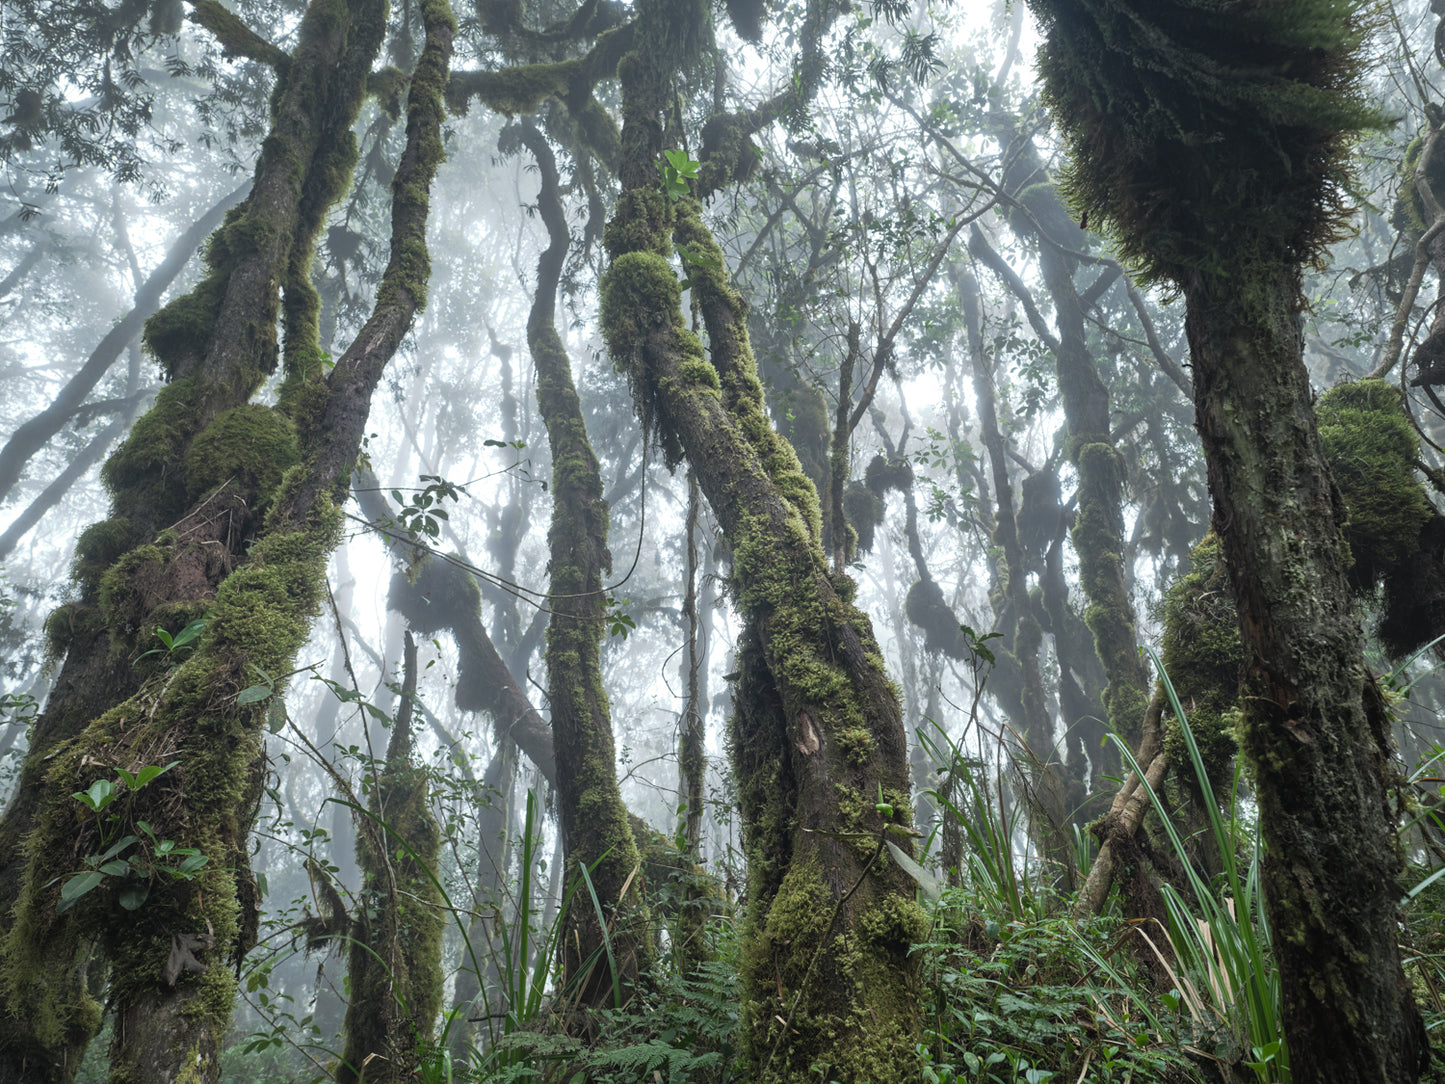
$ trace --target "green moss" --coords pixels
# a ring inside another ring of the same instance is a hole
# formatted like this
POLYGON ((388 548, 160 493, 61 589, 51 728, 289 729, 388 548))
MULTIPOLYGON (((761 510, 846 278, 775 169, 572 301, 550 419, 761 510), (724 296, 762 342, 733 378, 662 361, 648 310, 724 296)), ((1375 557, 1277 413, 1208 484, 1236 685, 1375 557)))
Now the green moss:
POLYGON ((601 280, 601 316, 604 335, 615 366, 624 371, 630 370, 644 335, 655 327, 674 323, 682 294, 676 274, 666 259, 654 252, 634 251, 618 256, 601 280))
POLYGON ((1435 514, 1414 471, 1420 448, 1416 432, 1404 412, 1399 389, 1380 379, 1340 385, 1320 396, 1315 409, 1323 452, 1350 514, 1344 530, 1354 561, 1350 579, 1357 590, 1371 591, 1381 577, 1418 550, 1421 527, 1435 514))
POLYGON ((284 472, 299 461, 300 453, 292 423, 275 410, 256 404, 246 404, 221 413, 196 438, 185 454, 184 463, 188 495, 192 501, 222 484, 228 484, 254 509, 263 509, 278 485, 284 472))
POLYGON ((174 377, 177 373, 193 371, 204 358, 210 343, 211 332, 224 295, 227 276, 213 271, 189 292, 174 299, 147 320, 143 336, 143 343, 157 359, 168 377, 174 377))
POLYGON ((194 377, 176 381, 162 388, 150 410, 137 420, 127 438, 102 467, 102 478, 114 496, 150 509, 161 520, 177 519, 184 510, 185 496, 182 486, 167 474, 167 469, 179 461, 194 430, 196 386, 194 377))
POLYGON ((106 626, 100 609, 91 603, 71 602, 56 608, 46 619, 44 629, 47 660, 58 661, 76 639, 94 635, 106 626))
POLYGON ((386 115, 394 121, 400 118, 402 98, 407 88, 409 81, 405 73, 395 66, 390 65, 377 72, 373 72, 367 77, 366 88, 366 96, 375 98, 386 115))
POLYGON ((137 541, 135 529, 130 520, 122 515, 94 523, 78 537, 71 575, 84 594, 98 590, 101 575, 137 541))
POLYGON ((867 763, 874 753, 876 743, 870 731, 864 727, 849 727, 838 732, 836 739, 847 760, 854 765, 861 766, 867 763))
POLYGON ((452 76, 446 92, 447 103, 454 112, 464 113, 472 98, 478 98, 491 109, 509 116, 534 114, 547 98, 563 98, 567 93, 570 80, 581 72, 579 60, 511 66, 497 71, 460 72, 452 76))
POLYGON ((886 511, 886 504, 861 481, 853 480, 848 483, 844 491, 844 507, 848 524, 856 533, 856 548, 859 553, 870 553, 873 547, 876 528, 882 524, 886 511))
MULTIPOLYGON (((1161 661, 1187 713, 1211 780, 1227 780, 1236 750, 1239 688, 1245 652, 1238 631, 1238 618, 1219 537, 1210 531, 1191 554, 1191 571, 1177 580, 1166 593, 1161 608, 1162 627, 1161 661)), ((1165 745, 1173 768, 1187 779, 1194 776, 1179 724, 1171 718, 1165 724, 1165 745)))
POLYGON ((108 627, 123 635, 134 635, 146 621, 155 603, 154 587, 166 579, 165 567, 170 561, 171 551, 158 545, 150 544, 131 549, 111 566, 101 578, 99 593, 100 609, 108 627))
POLYGON ((712 365, 702 359, 690 359, 681 363, 678 368, 679 376, 691 385, 719 390, 721 386, 717 372, 712 365))

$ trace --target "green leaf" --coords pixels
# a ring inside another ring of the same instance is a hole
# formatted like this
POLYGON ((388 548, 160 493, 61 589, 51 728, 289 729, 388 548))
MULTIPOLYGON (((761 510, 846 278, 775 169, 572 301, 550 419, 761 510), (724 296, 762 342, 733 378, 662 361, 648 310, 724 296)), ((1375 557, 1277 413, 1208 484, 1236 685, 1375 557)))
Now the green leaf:
POLYGON ((208 856, 200 854, 194 854, 185 858, 177 868, 177 873, 183 877, 189 878, 207 864, 209 860, 208 856))
POLYGON ((76 874, 65 881, 61 888, 61 900, 74 901, 101 884, 105 875, 97 870, 76 874))
POLYGON ((237 695, 237 706, 244 706, 264 700, 272 694, 272 688, 268 685, 257 684, 246 688, 237 695))
POLYGON ((149 893, 149 885, 143 881, 123 886, 118 894, 118 901, 123 910, 134 911, 140 908, 145 902, 149 893))
POLYGON ((279 697, 274 697, 268 705, 268 713, 267 726, 270 733, 277 734, 284 728, 287 718, 284 701, 279 697))
POLYGON ((131 789, 138 789, 180 764, 179 759, 163 766, 152 765, 142 768, 136 777, 131 789))
POLYGON ((103 809, 114 799, 114 783, 109 780, 102 779, 94 782, 87 791, 73 793, 72 797, 81 802, 93 811, 98 812, 103 809))
POLYGON ((188 646, 200 636, 204 629, 207 620, 204 616, 194 620, 186 625, 175 637, 173 643, 167 644, 174 651, 188 646))
POLYGON ((891 840, 885 840, 887 847, 897 863, 907 874, 915 880, 928 899, 935 904, 941 899, 942 887, 939 881, 930 874, 905 852, 891 840))
POLYGON ((133 835, 127 835, 113 844, 104 852, 100 855, 95 857, 95 862, 102 863, 109 861, 137 841, 137 837, 133 835))

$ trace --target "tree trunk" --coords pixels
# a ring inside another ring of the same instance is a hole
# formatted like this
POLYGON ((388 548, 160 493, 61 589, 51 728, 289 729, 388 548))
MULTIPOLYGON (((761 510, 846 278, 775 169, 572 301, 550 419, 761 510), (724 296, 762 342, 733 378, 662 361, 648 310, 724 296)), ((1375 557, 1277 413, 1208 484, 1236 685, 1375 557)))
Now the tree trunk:
POLYGON ((1363 662, 1363 638, 1345 575, 1347 558, 1340 530, 1346 513, 1326 468, 1316 433, 1293 281, 1282 274, 1268 292, 1257 279, 1253 298, 1204 277, 1185 285, 1198 426, 1204 444, 1216 522, 1232 578, 1246 652, 1244 747, 1254 769, 1265 849, 1262 881, 1284 995, 1284 1024, 1296 1081, 1403 1081, 1415 1079, 1426 1049, 1421 1018, 1401 968, 1396 917, 1402 861, 1385 781, 1391 772, 1390 719, 1381 693, 1363 662))
POLYGON ((551 242, 539 260, 537 289, 528 322, 528 340, 538 378, 537 399, 552 450, 553 510, 548 539, 550 552, 546 665, 557 778, 558 816, 569 883, 582 880, 584 866, 590 883, 572 895, 559 945, 563 981, 581 1008, 597 1008, 632 989, 649 968, 651 952, 638 849, 618 783, 610 712, 601 672, 601 643, 606 631, 607 596, 602 577, 612 569, 607 543, 608 517, 599 466, 589 440, 568 357, 554 322, 555 296, 570 242, 555 159, 540 132, 524 124, 521 138, 537 160, 542 182, 538 208, 551 242))
POLYGON ((1357 131, 1385 122, 1361 97, 1361 4, 1323 0, 1287 5, 1192 2, 1142 8, 1122 0, 1032 0, 1046 25, 1040 64, 1049 103, 1061 122, 1073 157, 1068 178, 1075 203, 1116 235, 1120 250, 1148 277, 1173 283, 1186 299, 1197 428, 1203 441, 1214 513, 1237 603, 1245 656, 1242 743, 1254 773, 1265 850, 1262 886, 1281 978, 1282 1016, 1294 1079, 1301 1084, 1414 1080, 1428 1054, 1423 1024, 1400 962, 1396 908, 1402 859, 1388 787, 1394 774, 1388 710, 1363 658, 1363 638, 1347 581, 1346 508, 1323 460, 1303 358, 1301 266, 1322 254, 1349 224, 1349 143, 1357 131))
MULTIPOLYGON (((749 903, 743 938, 743 1040, 756 1082, 801 1082, 825 1071, 840 1079, 890 1084, 915 1079, 919 1019, 910 946, 924 935, 928 922, 914 900, 914 885, 886 853, 885 840, 910 850, 911 807, 907 745, 897 691, 887 677, 867 616, 852 606, 853 583, 828 571, 817 494, 792 451, 769 424, 748 341, 744 303, 727 282, 722 254, 690 196, 671 203, 658 184, 663 112, 671 100, 671 70, 686 57, 638 51, 625 56, 619 68, 623 99, 623 191, 604 239, 611 261, 601 286, 603 328, 614 363, 626 370, 643 421, 656 427, 670 463, 686 456, 733 549, 733 582, 744 623, 732 743, 749 859, 749 903), (689 269, 692 291, 707 330, 711 358, 683 324, 678 278, 668 258, 675 242, 698 258, 689 269)), ((679 32, 643 24, 639 41, 679 32)))
POLYGON ((338 1084, 395 1084, 414 1079, 422 1052, 431 1043, 442 990, 441 941, 444 918, 442 895, 433 879, 439 872, 441 833, 431 809, 426 770, 414 763, 412 730, 418 669, 416 644, 408 629, 405 637, 403 686, 384 763, 370 782, 372 794, 367 813, 353 811, 358 821, 358 856, 364 875, 358 913, 351 935, 348 972, 350 999, 345 1018, 346 1047, 336 1077, 338 1084))
POLYGON ((309 344, 288 343, 288 380, 277 409, 245 402, 275 364, 277 289, 297 248, 311 253, 326 206, 339 196, 351 162, 349 128, 384 27, 382 5, 360 0, 349 9, 312 5, 297 32, 302 44, 275 94, 273 124, 250 197, 208 247, 209 277, 147 323, 147 339, 173 380, 106 467, 118 516, 93 529, 76 576, 83 586, 64 681, 101 657, 124 675, 47 711, 65 725, 47 750, 32 749, 37 781, 15 804, 35 826, 24 852, 25 874, 6 940, 6 995, 34 1041, 54 1043, 56 1017, 75 1012, 74 990, 55 976, 73 973, 76 947, 89 937, 100 940, 112 965, 110 997, 119 1021, 112 1047, 111 1081, 215 1081, 231 1010, 236 964, 254 943, 259 899, 248 865, 248 836, 263 782, 262 707, 239 703, 241 690, 287 672, 307 634, 338 532, 344 475, 358 454, 372 390, 424 297, 427 195, 440 155, 440 100, 453 30, 445 0, 423 0, 428 39, 409 92, 408 139, 394 186, 392 251, 372 318, 329 375, 323 375, 312 327, 292 326, 309 344), (116 884, 102 884, 61 915, 53 883, 73 872, 72 862, 104 846, 106 824, 124 829, 144 819, 163 837, 199 850, 209 862, 186 876, 151 878, 140 910, 120 909, 116 884), (135 772, 165 755, 176 767, 141 792, 126 791, 114 817, 86 819, 78 839, 74 791, 120 767, 135 772), (141 634, 204 610, 208 621, 191 654, 130 667, 141 634))

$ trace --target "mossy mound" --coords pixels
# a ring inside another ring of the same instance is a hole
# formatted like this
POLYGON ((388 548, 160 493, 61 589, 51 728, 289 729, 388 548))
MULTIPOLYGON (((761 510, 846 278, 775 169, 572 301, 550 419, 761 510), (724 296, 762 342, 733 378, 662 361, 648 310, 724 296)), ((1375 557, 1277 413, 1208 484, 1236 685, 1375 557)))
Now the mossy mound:
POLYGON ((872 459, 865 470, 864 479, 867 488, 880 498, 891 489, 902 493, 913 484, 913 473, 911 463, 905 458, 889 458, 879 454, 872 459))
POLYGON ((388 607, 402 615, 414 631, 422 635, 431 636, 446 630, 455 630, 477 619, 480 602, 480 591, 473 576, 464 569, 445 561, 433 558, 422 563, 411 575, 399 572, 393 576, 388 593, 388 607))
POLYGON ((257 404, 246 404, 221 413, 199 434, 187 451, 184 460, 188 495, 192 501, 223 484, 229 484, 254 510, 265 507, 287 469, 299 462, 300 454, 295 432, 290 422, 274 410, 257 404))
POLYGON ((876 528, 883 523, 886 507, 884 501, 863 483, 855 480, 848 483, 844 491, 844 508, 847 522, 856 533, 856 551, 863 553, 872 552, 876 528))
MULTIPOLYGON (((1236 751, 1235 722, 1238 716, 1239 684, 1245 655, 1238 628, 1238 617, 1219 538, 1211 530, 1192 552, 1192 570, 1177 580, 1167 591, 1161 607, 1164 630, 1161 648, 1161 662, 1183 706, 1211 779, 1225 779, 1236 751)), ((1171 718, 1165 725, 1165 748, 1175 769, 1188 775, 1192 770, 1179 722, 1171 718)))
POLYGON ((114 517, 96 523, 83 531, 78 540, 72 566, 73 578, 83 591, 98 590, 101 577, 118 559, 138 541, 135 528, 130 520, 124 517, 114 517))
POLYGON ((1320 440, 1333 477, 1340 488, 1350 515, 1344 530, 1354 562, 1349 578, 1357 591, 1368 591, 1417 549, 1421 530, 1435 514, 1414 471, 1419 452, 1418 437, 1403 410, 1400 390, 1378 379, 1336 386, 1321 396, 1316 406, 1320 440))
POLYGON ((953 611, 945 603, 941 589, 933 579, 921 579, 911 586, 905 600, 905 612, 910 622, 925 630, 925 649, 930 652, 940 652, 954 659, 961 660, 967 657, 967 645, 961 633, 961 625, 953 611))
POLYGON ((1022 480, 1020 506, 1016 521, 1019 542, 1030 554, 1042 555, 1053 542, 1060 528, 1062 496, 1057 470, 1045 469, 1029 475, 1022 480))
POLYGON ((127 504, 153 508, 157 519, 162 522, 175 519, 185 510, 185 492, 166 472, 180 457, 192 431, 196 391, 194 378, 175 381, 161 389, 151 409, 137 419, 125 441, 112 454, 102 468, 102 479, 114 496, 124 496, 127 504))
POLYGON ((1333 0, 1306 0, 1289 4, 1204 4, 1137 5, 1114 0, 1083 6, 1032 1, 1044 40, 1038 59, 1045 103, 1062 128, 1069 153, 1064 182, 1072 207, 1114 238, 1120 252, 1144 282, 1234 279, 1233 289, 1248 295, 1257 279, 1313 259, 1351 226, 1349 147, 1356 132, 1384 126, 1385 118, 1362 94, 1360 24, 1333 0))

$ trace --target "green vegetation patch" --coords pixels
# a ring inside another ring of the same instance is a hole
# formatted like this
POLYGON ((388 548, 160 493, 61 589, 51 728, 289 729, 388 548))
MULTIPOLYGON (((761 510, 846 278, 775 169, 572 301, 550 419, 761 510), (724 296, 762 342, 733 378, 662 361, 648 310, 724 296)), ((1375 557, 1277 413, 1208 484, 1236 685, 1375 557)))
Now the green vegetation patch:
POLYGON ((1356 590, 1371 590, 1380 579, 1418 549, 1421 528, 1435 514, 1414 471, 1419 454, 1418 436, 1404 412, 1400 390, 1382 380, 1370 380, 1335 386, 1319 398, 1315 409, 1323 452, 1350 514, 1344 530, 1354 562, 1350 575, 1356 590))

